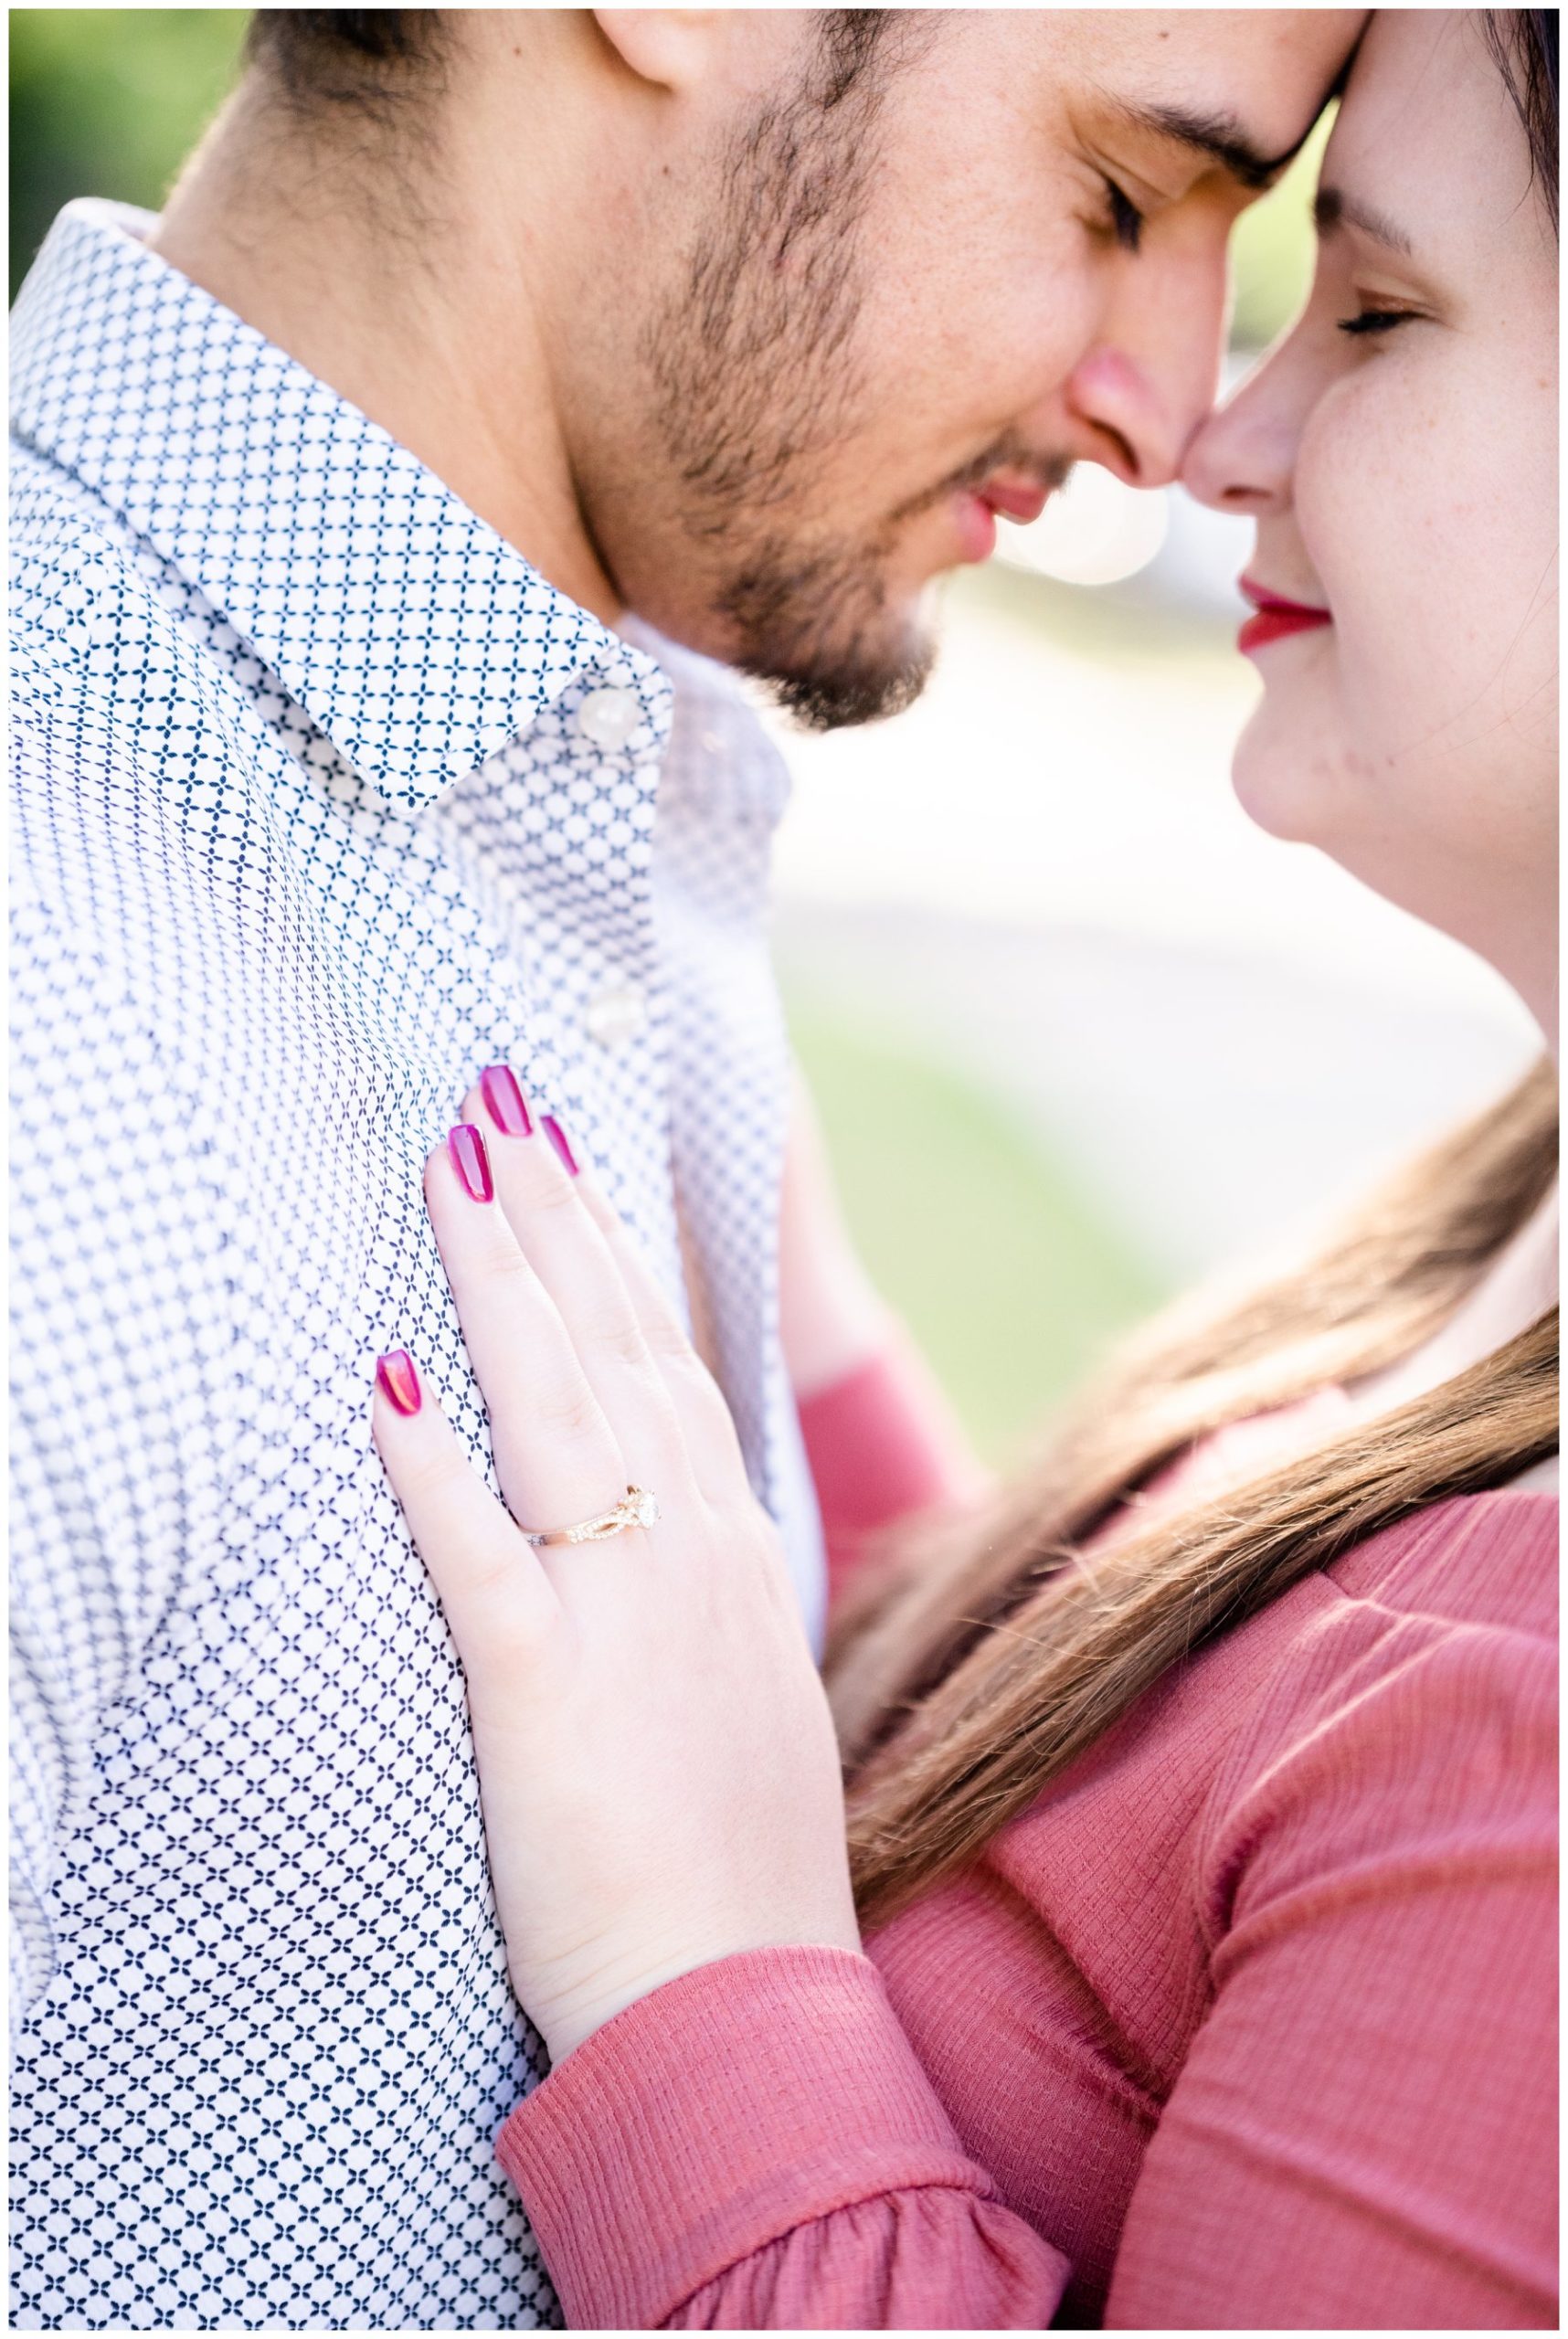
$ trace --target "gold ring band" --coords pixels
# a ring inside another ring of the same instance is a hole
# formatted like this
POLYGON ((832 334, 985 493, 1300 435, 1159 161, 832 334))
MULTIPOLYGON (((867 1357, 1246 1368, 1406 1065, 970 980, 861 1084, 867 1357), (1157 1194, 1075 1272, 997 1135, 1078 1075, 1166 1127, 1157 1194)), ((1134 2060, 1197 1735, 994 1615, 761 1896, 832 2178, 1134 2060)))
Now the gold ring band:
POLYGON ((660 1516, 657 1498, 646 1490, 629 1485, 623 1497, 608 1509, 577 1525, 544 1531, 523 1530, 525 1540, 533 1546, 571 1545, 607 1539, 629 1528, 652 1526, 660 1516))

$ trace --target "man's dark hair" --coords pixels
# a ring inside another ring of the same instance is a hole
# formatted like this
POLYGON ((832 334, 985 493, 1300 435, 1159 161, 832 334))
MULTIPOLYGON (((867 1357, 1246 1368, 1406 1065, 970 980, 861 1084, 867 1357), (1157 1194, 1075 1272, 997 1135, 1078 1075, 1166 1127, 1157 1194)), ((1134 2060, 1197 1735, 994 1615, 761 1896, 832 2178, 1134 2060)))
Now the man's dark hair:
POLYGON ((302 112, 331 110, 382 115, 416 85, 427 82, 440 62, 446 43, 442 10, 334 10, 305 8, 253 11, 245 44, 248 61, 266 68, 290 103, 302 112))

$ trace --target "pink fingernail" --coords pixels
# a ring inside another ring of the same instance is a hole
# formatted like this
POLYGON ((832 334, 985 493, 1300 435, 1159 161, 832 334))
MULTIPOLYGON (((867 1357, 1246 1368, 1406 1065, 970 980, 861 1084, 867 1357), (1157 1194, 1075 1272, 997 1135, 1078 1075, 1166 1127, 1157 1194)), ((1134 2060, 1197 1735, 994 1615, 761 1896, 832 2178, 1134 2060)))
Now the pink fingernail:
POLYGON ((399 1413, 411 1416, 420 1411, 422 1392, 417 1371, 408 1352, 398 1349, 377 1357, 375 1380, 382 1392, 399 1413))
POLYGON ((578 1166, 565 1133, 554 1116, 547 1115, 543 1117, 542 1125, 561 1161, 570 1175, 574 1177, 578 1176, 578 1166))
POLYGON ((481 1075, 480 1085, 485 1106, 493 1123, 504 1135, 526 1138, 532 1134, 533 1126, 526 1103, 515 1076, 508 1066, 501 1064, 488 1067, 481 1075))
POLYGON ((459 1124, 449 1130, 449 1151, 459 1178, 465 1191, 473 1201, 489 1203, 493 1198, 493 1182, 483 1139, 478 1128, 471 1124, 459 1124))

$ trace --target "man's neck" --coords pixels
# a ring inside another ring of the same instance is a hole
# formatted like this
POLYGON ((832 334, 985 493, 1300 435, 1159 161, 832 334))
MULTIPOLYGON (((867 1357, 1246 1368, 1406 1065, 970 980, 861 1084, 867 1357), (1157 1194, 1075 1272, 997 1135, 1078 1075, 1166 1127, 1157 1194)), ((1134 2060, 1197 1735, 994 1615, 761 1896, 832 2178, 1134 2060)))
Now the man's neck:
POLYGON ((279 122, 248 84, 235 97, 177 186, 151 238, 151 248, 388 431, 558 588, 609 625, 621 607, 583 525, 536 310, 516 259, 453 220, 430 229, 428 241, 378 226, 372 203, 335 196, 332 169, 300 149, 308 132, 279 122))

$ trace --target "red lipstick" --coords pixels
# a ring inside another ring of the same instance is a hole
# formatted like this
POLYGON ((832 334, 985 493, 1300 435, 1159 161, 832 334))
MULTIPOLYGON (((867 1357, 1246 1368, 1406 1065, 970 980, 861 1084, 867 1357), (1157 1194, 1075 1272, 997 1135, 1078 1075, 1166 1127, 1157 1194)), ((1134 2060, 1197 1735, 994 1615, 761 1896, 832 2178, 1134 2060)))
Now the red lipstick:
POLYGON ((1326 609, 1297 603, 1259 585, 1245 575, 1239 581, 1241 593, 1253 606, 1255 614, 1244 622, 1238 633, 1237 648, 1244 654, 1250 654, 1266 645, 1292 634, 1332 624, 1331 613, 1326 609))

